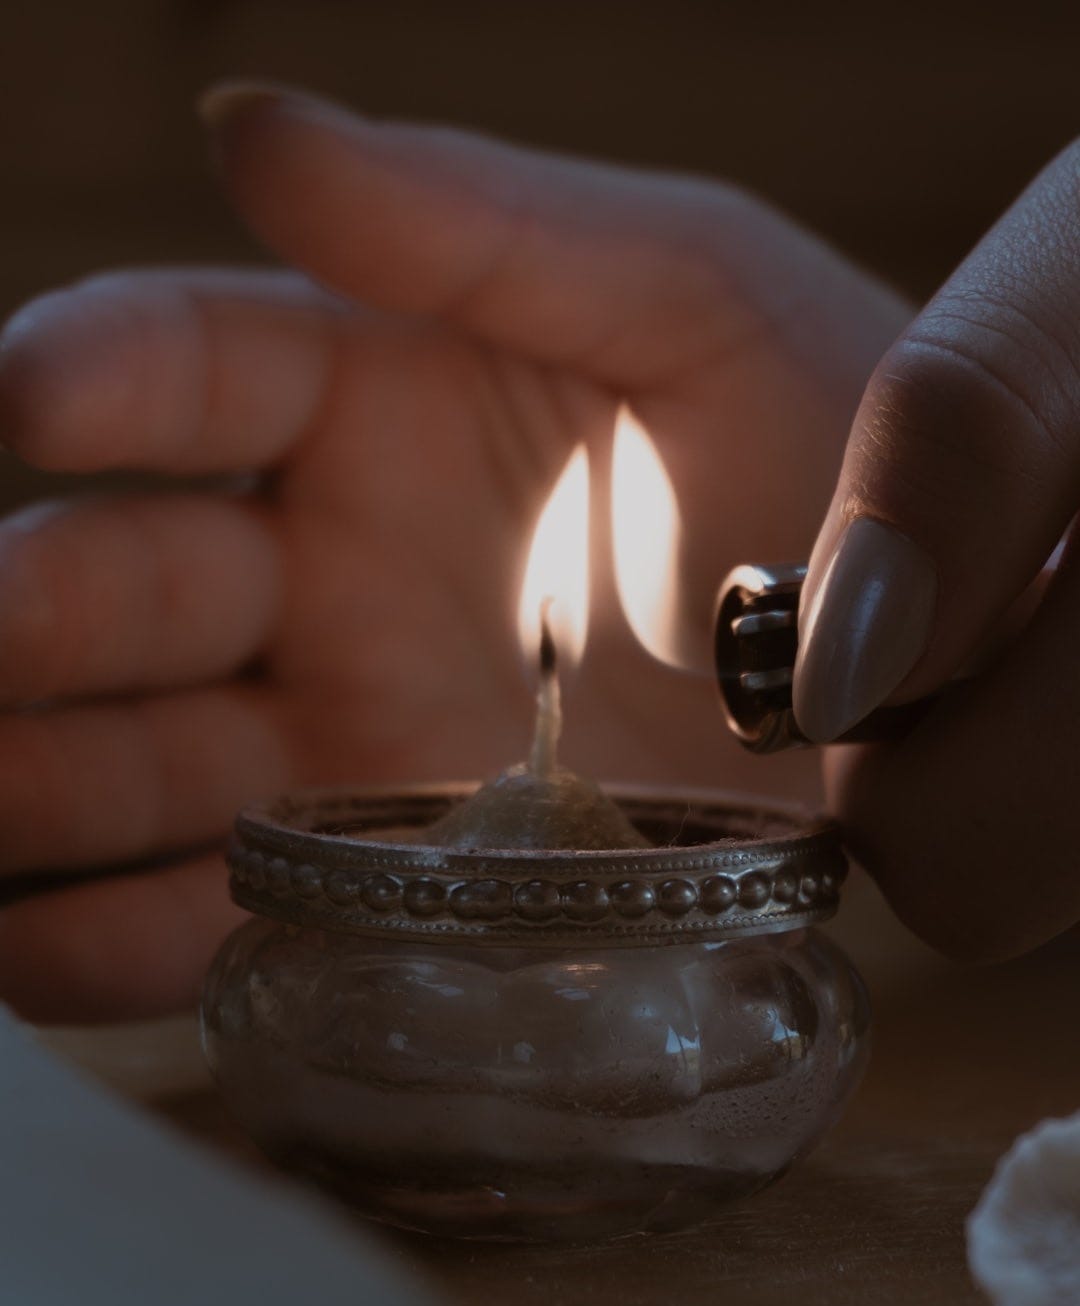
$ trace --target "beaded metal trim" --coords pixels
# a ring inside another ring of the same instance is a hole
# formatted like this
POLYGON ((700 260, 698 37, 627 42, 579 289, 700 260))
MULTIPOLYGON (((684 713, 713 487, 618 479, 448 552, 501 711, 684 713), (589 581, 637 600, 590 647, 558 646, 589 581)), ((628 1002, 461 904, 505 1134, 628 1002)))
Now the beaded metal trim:
POLYGON ((681 793, 614 788, 608 792, 657 847, 613 852, 461 851, 407 843, 409 829, 420 830, 472 791, 471 785, 433 785, 394 790, 321 791, 292 796, 241 812, 228 856, 233 900, 252 912, 297 925, 431 941, 453 938, 504 943, 631 945, 723 938, 798 928, 827 918, 834 913, 847 866, 835 827, 786 807, 750 808, 713 793, 681 793))

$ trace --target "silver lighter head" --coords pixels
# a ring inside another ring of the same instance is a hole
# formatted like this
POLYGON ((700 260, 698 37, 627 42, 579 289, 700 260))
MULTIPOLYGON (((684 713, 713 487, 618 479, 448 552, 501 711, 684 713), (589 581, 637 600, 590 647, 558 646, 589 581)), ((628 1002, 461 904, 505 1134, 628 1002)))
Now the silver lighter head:
POLYGON ((805 563, 770 566, 743 564, 730 571, 718 592, 714 630, 714 660, 723 705, 729 728, 749 751, 769 753, 808 743, 797 727, 792 707, 792 682, 798 643, 798 605, 807 570, 805 563))
MULTIPOLYGON (((714 663, 723 706, 729 728, 749 751, 766 754, 811 743, 797 725, 791 701, 798 642, 798 610, 807 564, 766 565, 743 564, 730 571, 718 591, 714 629, 714 663)), ((937 695, 909 703, 879 708, 836 742, 849 743, 886 739, 904 733, 920 719, 937 695)))

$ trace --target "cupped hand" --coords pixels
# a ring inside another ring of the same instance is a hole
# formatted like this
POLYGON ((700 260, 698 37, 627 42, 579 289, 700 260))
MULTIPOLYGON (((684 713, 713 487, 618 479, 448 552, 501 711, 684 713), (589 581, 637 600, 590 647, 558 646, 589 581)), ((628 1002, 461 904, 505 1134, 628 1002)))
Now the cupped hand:
MULTIPOLYGON (((20 513, 0 527, 0 873, 27 883, 61 872, 66 885, 19 899, 0 914, 0 997, 43 1020, 145 1015, 190 1004, 210 955, 234 919, 218 847, 239 805, 302 784, 480 776, 523 755, 531 708, 512 619, 525 545, 538 509, 578 441, 592 450, 602 540, 603 486, 616 404, 627 398, 664 453, 687 521, 689 605, 705 615, 718 577, 739 560, 805 557, 827 502, 857 400, 874 363, 907 316, 899 301, 755 200, 718 184, 614 169, 517 150, 464 133, 366 122, 327 104, 279 90, 229 87, 208 99, 207 113, 225 186, 242 218, 294 271, 153 270, 109 274, 36 300, 8 323, 0 355, 0 420, 6 445, 39 467, 86 473, 135 468, 163 474, 160 491, 89 497, 20 513)), ((601 776, 791 790, 811 783, 812 757, 748 760, 725 735, 710 686, 664 670, 637 648, 618 616, 600 548, 587 659, 568 703, 567 762, 601 776)))

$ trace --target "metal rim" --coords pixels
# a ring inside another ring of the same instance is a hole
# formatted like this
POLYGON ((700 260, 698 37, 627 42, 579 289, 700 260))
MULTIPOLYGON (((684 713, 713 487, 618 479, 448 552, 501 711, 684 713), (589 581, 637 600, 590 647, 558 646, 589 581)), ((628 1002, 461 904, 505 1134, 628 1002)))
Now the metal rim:
POLYGON ((245 810, 240 814, 228 856, 233 900, 254 913, 296 925, 414 940, 559 945, 576 940, 615 947, 730 938, 804 927, 833 915, 847 867, 836 827, 795 807, 760 804, 714 792, 611 787, 607 790, 634 823, 658 840, 678 835, 684 842, 620 851, 452 850, 407 842, 406 833, 423 827, 474 790, 473 784, 438 785, 303 792, 245 810))

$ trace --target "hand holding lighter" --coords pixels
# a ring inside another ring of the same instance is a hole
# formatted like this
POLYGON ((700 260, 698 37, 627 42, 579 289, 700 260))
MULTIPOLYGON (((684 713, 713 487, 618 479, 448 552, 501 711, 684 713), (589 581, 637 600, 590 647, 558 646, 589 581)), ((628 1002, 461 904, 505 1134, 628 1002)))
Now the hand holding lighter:
MULTIPOLYGON (((714 629, 714 663, 728 727, 749 751, 765 754, 810 744, 796 722, 792 705, 792 686, 798 643, 798 607, 807 571, 806 563, 769 566, 743 564, 730 571, 719 588, 714 629)), ((933 700, 926 699, 876 710, 836 742, 860 742, 888 738, 914 725, 933 700)))

